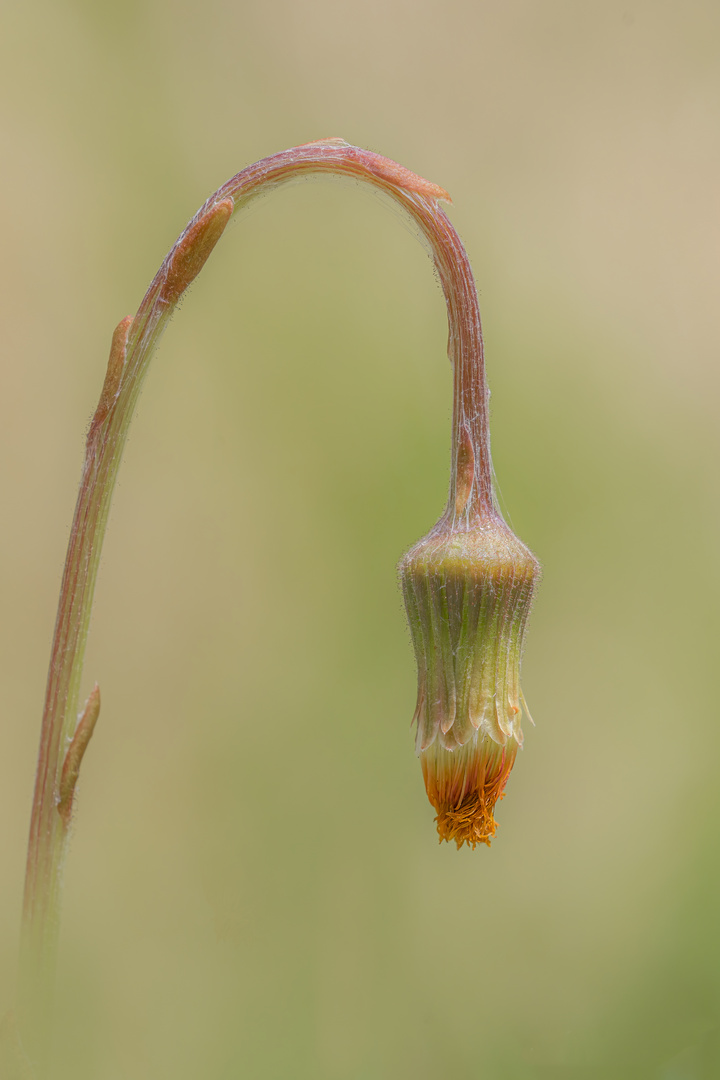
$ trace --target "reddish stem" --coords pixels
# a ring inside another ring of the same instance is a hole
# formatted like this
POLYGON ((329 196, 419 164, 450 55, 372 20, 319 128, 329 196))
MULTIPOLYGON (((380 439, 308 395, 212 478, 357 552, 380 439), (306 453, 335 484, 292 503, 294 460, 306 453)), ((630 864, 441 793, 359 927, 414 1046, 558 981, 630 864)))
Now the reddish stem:
POLYGON ((49 669, 30 832, 24 902, 20 996, 22 1026, 36 1060, 42 1064, 54 977, 62 871, 70 820, 67 777, 75 779, 93 726, 81 730, 74 742, 78 696, 95 582, 113 488, 128 428, 151 355, 178 299, 202 268, 233 212, 260 194, 300 176, 315 173, 341 174, 369 182, 391 196, 407 211, 429 241, 446 299, 450 329, 449 352, 455 374, 452 477, 448 513, 469 527, 493 512, 482 338, 476 291, 467 255, 450 221, 436 203, 438 199, 450 199, 445 191, 387 159, 334 138, 297 147, 265 159, 243 170, 214 193, 188 224, 155 276, 134 318, 126 318, 116 329, 101 398, 90 428, 82 477, 64 570, 49 669))

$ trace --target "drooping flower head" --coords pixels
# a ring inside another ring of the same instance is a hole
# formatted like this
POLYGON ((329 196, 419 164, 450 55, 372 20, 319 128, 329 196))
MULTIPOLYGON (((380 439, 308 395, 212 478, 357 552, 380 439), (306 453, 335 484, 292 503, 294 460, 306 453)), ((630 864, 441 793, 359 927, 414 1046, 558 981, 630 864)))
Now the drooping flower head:
POLYGON ((422 225, 431 242, 448 309, 450 358, 454 369, 453 445, 449 503, 439 523, 400 561, 400 574, 418 669, 416 747, 441 840, 454 840, 458 846, 489 843, 495 832, 494 805, 500 799, 522 741, 521 718, 524 701, 518 680, 526 625, 540 571, 539 562, 505 524, 493 493, 488 424, 488 392, 485 380, 482 334, 474 279, 464 248, 438 203, 423 214, 422 225))
POLYGON ((521 721, 523 699, 518 679, 525 626, 538 573, 538 562, 497 517, 471 528, 456 528, 447 517, 409 552, 401 564, 402 583, 418 668, 418 684, 416 748, 421 761, 428 796, 436 811, 439 838, 468 844, 489 843, 495 831, 493 808, 501 796, 522 740, 521 721))

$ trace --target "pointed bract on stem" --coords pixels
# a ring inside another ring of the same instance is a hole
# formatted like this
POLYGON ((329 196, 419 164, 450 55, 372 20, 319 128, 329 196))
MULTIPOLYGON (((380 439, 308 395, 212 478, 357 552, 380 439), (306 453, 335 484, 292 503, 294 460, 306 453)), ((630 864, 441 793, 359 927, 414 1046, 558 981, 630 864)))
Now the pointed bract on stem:
POLYGON ((95 437, 98 429, 107 417, 119 394, 126 358, 129 332, 133 322, 133 316, 127 316, 118 325, 113 334, 105 379, 97 408, 93 417, 88 435, 88 442, 95 437))
POLYGON ((465 250, 437 200, 449 200, 447 192, 388 159, 335 138, 310 143, 270 156, 241 171, 213 194, 188 224, 154 278, 135 316, 124 318, 115 331, 100 400, 88 434, 85 459, 64 570, 48 675, 28 850, 20 960, 19 1007, 22 1038, 43 1075, 56 955, 62 873, 78 771, 98 714, 99 694, 92 692, 77 728, 75 719, 93 596, 112 493, 132 415, 153 353, 177 303, 202 268, 233 215, 259 195, 305 174, 340 174, 371 183, 399 203, 429 241, 446 300, 450 330, 449 350, 455 371, 452 481, 448 512, 433 532, 404 559, 401 569, 419 669, 418 742, 430 798, 437 810, 440 834, 468 840, 485 840, 492 829, 492 803, 501 791, 519 740, 517 664, 537 564, 502 522, 492 496, 482 344, 475 286, 465 250))
POLYGON ((162 298, 165 302, 174 304, 197 276, 202 269, 232 216, 234 205, 233 199, 228 197, 209 207, 189 228, 173 250, 172 256, 167 265, 167 270, 162 292, 162 298))
POLYGON ((65 825, 69 825, 72 809, 73 799, 82 761, 96 725, 100 710, 100 694, 99 687, 96 682, 85 704, 83 711, 79 717, 78 724, 66 753, 62 768, 59 790, 58 811, 65 825))

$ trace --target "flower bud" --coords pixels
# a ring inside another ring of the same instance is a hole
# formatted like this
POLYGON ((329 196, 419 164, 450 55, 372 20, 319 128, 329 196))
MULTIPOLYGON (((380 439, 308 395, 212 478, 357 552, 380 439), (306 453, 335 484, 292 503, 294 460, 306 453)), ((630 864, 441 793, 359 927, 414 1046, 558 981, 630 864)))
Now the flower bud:
POLYGON ((523 698, 518 680, 525 628, 539 571, 539 563, 497 515, 470 527, 448 515, 401 560, 400 574, 418 669, 418 696, 414 720, 417 724, 416 749, 421 761, 428 796, 436 811, 440 840, 455 840, 457 846, 489 843, 495 832, 494 805, 501 796, 522 740, 521 722, 523 698))

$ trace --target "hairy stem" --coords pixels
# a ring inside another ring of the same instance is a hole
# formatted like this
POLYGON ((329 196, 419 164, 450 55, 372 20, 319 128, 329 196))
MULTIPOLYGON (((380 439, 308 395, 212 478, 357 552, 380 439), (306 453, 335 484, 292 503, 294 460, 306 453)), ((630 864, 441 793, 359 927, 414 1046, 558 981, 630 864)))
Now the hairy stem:
POLYGON ((105 383, 88 435, 85 459, 64 570, 49 668, 28 849, 20 956, 19 1000, 21 1036, 41 1076, 45 1070, 58 938, 60 898, 75 782, 99 711, 99 692, 92 694, 81 717, 77 717, 80 683, 96 578, 112 494, 130 422, 152 354, 179 298, 201 269, 234 212, 271 189, 304 174, 334 173, 368 181, 394 198, 408 212, 429 241, 446 299, 450 326, 449 352, 455 371, 452 480, 448 511, 476 519, 492 512, 491 475, 487 430, 487 396, 476 290, 464 247, 437 201, 448 194, 390 160, 349 145, 339 139, 330 139, 275 154, 243 170, 214 193, 186 227, 154 278, 135 316, 124 319, 114 333, 105 383))

